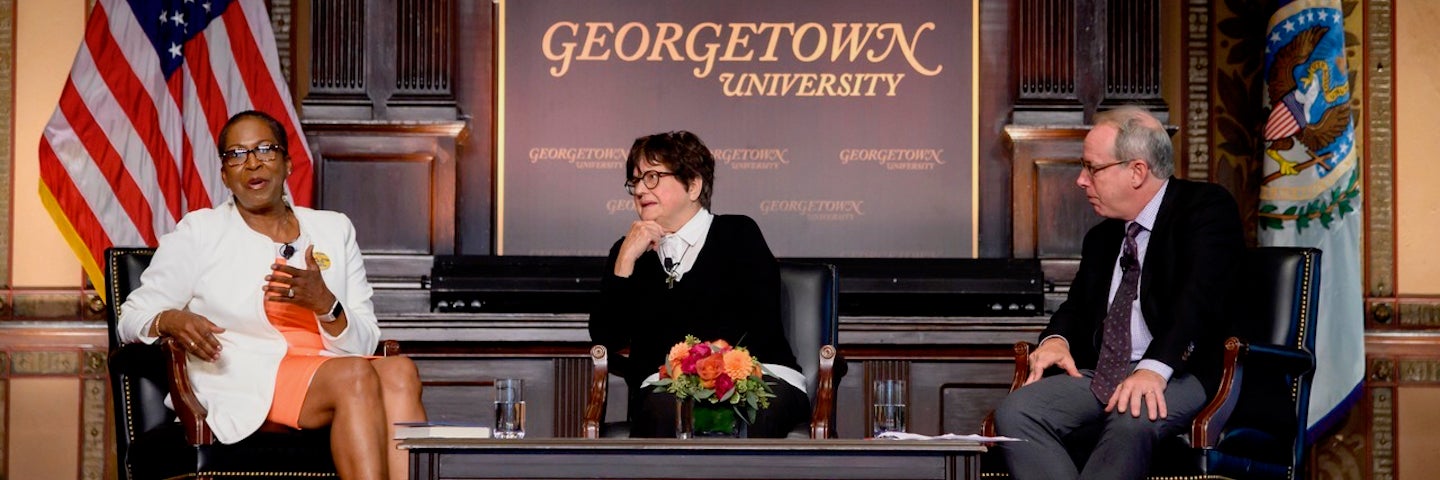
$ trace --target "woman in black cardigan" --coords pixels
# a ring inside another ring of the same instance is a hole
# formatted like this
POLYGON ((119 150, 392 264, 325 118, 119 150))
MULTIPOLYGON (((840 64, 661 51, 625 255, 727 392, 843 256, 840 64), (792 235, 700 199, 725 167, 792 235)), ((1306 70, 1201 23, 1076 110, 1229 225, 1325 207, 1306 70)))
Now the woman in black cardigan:
POLYGON ((780 319, 780 284, 778 266, 754 220, 742 215, 714 215, 709 212, 715 161, 709 149, 692 132, 678 131, 637 138, 627 158, 625 187, 632 196, 640 216, 610 251, 599 305, 589 320, 591 339, 615 353, 628 348, 630 357, 612 356, 610 369, 624 378, 628 386, 632 437, 674 437, 675 422, 675 397, 645 385, 665 362, 669 349, 690 334, 706 341, 720 339, 745 348, 766 365, 765 381, 771 384, 776 396, 748 428, 750 437, 782 437, 808 419, 810 408, 803 375, 785 338, 780 319))

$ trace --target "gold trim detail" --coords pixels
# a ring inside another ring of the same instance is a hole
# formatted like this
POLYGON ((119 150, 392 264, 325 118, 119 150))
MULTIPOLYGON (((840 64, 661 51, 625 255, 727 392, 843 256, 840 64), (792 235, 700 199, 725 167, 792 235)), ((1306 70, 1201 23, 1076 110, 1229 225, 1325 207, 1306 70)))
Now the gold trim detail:
POLYGON ((76 351, 13 351, 9 353, 12 358, 10 375, 14 376, 31 375, 77 375, 81 369, 80 352, 76 351))
POLYGON ((1368 296, 1385 297, 1394 295, 1395 281, 1394 195, 1393 130, 1393 50, 1392 7, 1389 0, 1371 0, 1366 2, 1365 21, 1365 41, 1367 51, 1365 61, 1366 94, 1365 111, 1366 130, 1362 136, 1367 140, 1365 172, 1366 241, 1368 258, 1365 260, 1368 296))
POLYGON ((108 353, 103 350, 87 350, 82 353, 83 357, 82 374, 88 377, 105 379, 108 372, 107 367, 108 353))
POLYGON ((82 404, 81 447, 81 465, 80 478, 84 480, 101 480, 105 478, 107 446, 106 441, 106 379, 92 378, 83 380, 82 404))
POLYGON ((1413 303, 1402 300, 1398 304, 1398 324, 1402 326, 1415 327, 1440 327, 1440 303, 1434 303, 1430 301, 1423 303, 1413 303))
MULTIPOLYGON (((15 15, 16 6, 13 0, 0 0, 0 136, 4 139, 0 143, 0 211, 9 219, 12 209, 13 186, 14 140, 14 101, 15 15)), ((8 286, 11 275, 10 252, 12 248, 11 221, 0 222, 0 283, 8 286)))
POLYGON ((275 40, 282 77, 289 83, 292 79, 292 49, 293 35, 291 26, 294 18, 291 0, 269 0, 270 8, 268 12, 275 40))
POLYGON ((1187 61, 1183 67, 1184 100, 1184 145, 1187 167, 1187 177, 1193 180, 1208 181, 1210 173, 1210 98, 1211 93, 1210 84, 1211 69, 1210 54, 1211 43, 1210 22, 1213 6, 1209 0, 1190 0, 1184 9, 1187 25, 1184 35, 1186 43, 1185 52, 1187 61))
POLYGON ((1440 360, 1434 359, 1402 359, 1398 361, 1398 371, 1399 369, 1398 381, 1403 384, 1410 383, 1440 383, 1440 360))
POLYGON ((1363 478, 1366 440, 1368 439, 1363 411, 1363 407, 1355 406, 1346 416, 1339 428, 1333 433, 1322 438, 1313 448, 1314 471, 1310 472, 1309 478, 1343 480, 1358 480, 1363 478))
POLYGON ((1371 411, 1371 480, 1388 480, 1394 477, 1394 415, 1393 390, 1389 388, 1373 388, 1370 395, 1371 411))
POLYGON ((1388 359, 1371 359, 1369 369, 1369 373, 1368 377, 1370 382, 1381 383, 1388 383, 1394 381, 1394 363, 1388 359))
POLYGON ((6 455, 8 451, 8 446, 7 442, 8 436, 8 381, 5 376, 0 376, 0 466, 6 466, 6 455))

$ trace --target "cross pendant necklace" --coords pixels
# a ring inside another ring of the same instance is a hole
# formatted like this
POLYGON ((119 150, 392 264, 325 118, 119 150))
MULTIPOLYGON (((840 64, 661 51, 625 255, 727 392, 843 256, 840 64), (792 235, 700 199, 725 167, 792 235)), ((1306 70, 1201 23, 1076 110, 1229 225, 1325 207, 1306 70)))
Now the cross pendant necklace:
POLYGON ((679 275, 677 273, 681 263, 690 246, 687 244, 684 250, 682 251, 678 260, 673 260, 667 257, 663 259, 663 266, 667 276, 666 281, 667 289, 673 289, 675 283, 679 275))

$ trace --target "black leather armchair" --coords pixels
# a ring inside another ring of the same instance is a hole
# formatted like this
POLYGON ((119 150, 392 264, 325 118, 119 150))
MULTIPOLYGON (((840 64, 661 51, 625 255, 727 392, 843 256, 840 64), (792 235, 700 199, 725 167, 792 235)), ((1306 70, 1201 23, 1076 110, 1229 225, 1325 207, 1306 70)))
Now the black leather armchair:
MULTIPOLYGON (((1150 478, 1209 478, 1283 479, 1304 478, 1305 434, 1308 418, 1308 403, 1314 363, 1316 309, 1319 296, 1321 250, 1311 248, 1265 247, 1249 249, 1242 259, 1239 274, 1231 294, 1231 336, 1225 345, 1223 374, 1215 396, 1192 421, 1190 432, 1157 443, 1150 470, 1150 478)), ((1016 368, 1011 390, 1019 388, 1027 376, 1030 343, 1022 342, 1015 345, 1016 368)), ((998 457, 989 453, 981 464, 988 478, 1008 477, 998 457)), ((994 435, 993 414, 986 419, 981 432, 994 435)))
MULTIPOLYGON (((259 431, 237 443, 229 445, 217 443, 205 422, 206 413, 190 388, 183 349, 166 337, 153 344, 120 344, 116 328, 120 309, 129 293, 139 286, 141 274, 149 265, 155 249, 147 248, 112 248, 106 251, 106 260, 109 338, 112 346, 109 364, 115 419, 118 470, 121 480, 191 478, 311 478, 334 477, 335 471, 329 447, 329 429, 298 431, 259 431), (166 394, 172 397, 173 410, 165 405, 166 394)), ((396 354, 399 344, 388 340, 384 346, 385 354, 396 354)))
MULTIPOLYGON (((807 390, 813 410, 808 432, 802 430, 803 426, 790 434, 790 438, 835 438, 836 399, 834 389, 845 373, 844 360, 837 360, 838 324, 838 277, 834 265, 780 261, 781 291, 781 317, 787 339, 806 378, 807 390)), ((608 354, 605 347, 596 344, 591 350, 594 369, 584 417, 584 435, 589 438, 628 436, 628 426, 622 423, 603 423, 609 383, 608 354)))

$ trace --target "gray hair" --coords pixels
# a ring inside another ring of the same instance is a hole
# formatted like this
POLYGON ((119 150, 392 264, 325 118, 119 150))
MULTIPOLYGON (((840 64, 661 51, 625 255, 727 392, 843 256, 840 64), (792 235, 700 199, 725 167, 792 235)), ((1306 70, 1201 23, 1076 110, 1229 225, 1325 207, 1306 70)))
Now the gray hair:
POLYGON ((1118 130, 1113 153, 1119 161, 1139 159, 1143 160, 1149 165, 1152 176, 1165 180, 1174 174, 1174 158, 1173 147, 1169 134, 1159 120, 1142 108, 1131 106, 1124 106, 1096 114, 1094 120, 1095 126, 1104 125, 1114 126, 1118 130))

